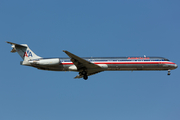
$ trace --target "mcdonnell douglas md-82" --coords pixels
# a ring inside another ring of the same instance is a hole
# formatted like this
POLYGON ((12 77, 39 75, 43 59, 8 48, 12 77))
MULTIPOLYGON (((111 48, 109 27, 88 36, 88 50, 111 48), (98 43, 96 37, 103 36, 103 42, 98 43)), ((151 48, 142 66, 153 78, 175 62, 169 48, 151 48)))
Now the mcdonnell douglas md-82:
POLYGON ((178 66, 174 63, 165 58, 161 57, 145 57, 147 56, 141 57, 88 57, 82 58, 75 55, 65 50, 62 52, 64 52, 70 57, 68 58, 43 58, 39 56, 38 56, 29 48, 27 44, 18 44, 10 42, 6 42, 10 44, 11 44, 13 48, 11 52, 16 52, 20 55, 23 60, 22 62, 21 60, 21 65, 29 66, 34 67, 41 70, 62 71, 75 71, 80 73, 74 78, 84 78, 84 80, 88 80, 88 76, 104 71, 120 71, 127 70, 125 71, 148 70, 166 70, 168 71, 168 75, 170 75, 170 70, 176 69, 178 66))

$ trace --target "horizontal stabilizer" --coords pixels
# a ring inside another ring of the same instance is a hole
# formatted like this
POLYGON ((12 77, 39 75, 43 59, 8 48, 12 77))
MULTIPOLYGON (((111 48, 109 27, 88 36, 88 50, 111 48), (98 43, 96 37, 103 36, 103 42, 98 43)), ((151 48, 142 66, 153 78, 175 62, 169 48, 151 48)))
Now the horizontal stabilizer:
POLYGON ((18 44, 6 41, 7 43, 13 45, 10 47, 14 48, 11 50, 12 53, 17 52, 18 52, 18 53, 24 61, 35 59, 38 59, 42 57, 37 56, 28 46, 27 44, 18 44))
POLYGON ((10 51, 13 53, 17 52, 16 49, 16 47, 26 48, 27 46, 22 45, 10 42, 6 41, 7 43, 13 45, 10 47, 14 48, 10 51))
POLYGON ((6 41, 8 43, 12 45, 14 45, 18 47, 27 47, 27 46, 14 43, 6 41))

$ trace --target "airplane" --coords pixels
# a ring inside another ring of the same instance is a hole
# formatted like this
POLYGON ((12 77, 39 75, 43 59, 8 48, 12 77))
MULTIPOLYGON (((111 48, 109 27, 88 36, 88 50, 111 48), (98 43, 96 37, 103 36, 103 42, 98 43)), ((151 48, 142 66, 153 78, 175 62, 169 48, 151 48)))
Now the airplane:
POLYGON ((84 57, 82 58, 78 56, 73 54, 66 50, 62 50, 70 57, 68 58, 43 58, 39 56, 38 56, 29 48, 27 44, 18 44, 5 41, 10 44, 11 44, 13 49, 11 51, 12 53, 16 52, 20 55, 23 60, 19 63, 22 65, 34 67, 41 70, 60 71, 72 71, 79 72, 79 74, 74 78, 82 78, 87 81, 88 77, 88 76, 96 74, 103 71, 133 71, 154 70, 168 70, 168 75, 170 75, 170 70, 176 69, 178 66, 174 63, 167 59, 162 57, 145 57, 147 56, 139 57, 84 57))

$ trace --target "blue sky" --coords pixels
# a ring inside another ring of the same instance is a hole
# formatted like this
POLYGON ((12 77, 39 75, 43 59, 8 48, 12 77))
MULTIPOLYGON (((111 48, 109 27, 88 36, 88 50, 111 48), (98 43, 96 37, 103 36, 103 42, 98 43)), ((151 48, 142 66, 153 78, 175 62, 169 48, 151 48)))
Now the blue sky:
POLYGON ((0 49, 1 57, 0 68, 1 72, 0 79, 0 120, 57 120, 61 119, 66 120, 121 120, 180 120, 180 94, 179 67, 175 70, 171 71, 171 75, 167 77, 167 71, 127 71, 103 72, 90 77, 87 81, 80 79, 72 79, 79 73, 73 72, 61 72, 43 71, 33 68, 20 65, 21 57, 16 53, 10 53, 12 47, 4 42, 9 41, 21 44, 26 44, 38 55, 44 57, 68 57, 62 50, 67 50, 79 56, 84 57, 93 56, 93 57, 140 56, 160 56, 165 57, 180 65, 179 47, 180 41, 180 9, 178 0, 169 1, 165 0, 157 0, 147 1, 141 0, 135 1, 105 0, 93 0, 89 1, 83 0, 69 0, 65 1, 53 0, 49 1, 45 0, 33 0, 29 1, 19 0, 15 1, 11 0, 1 0, 0 5, 0 39, 1 45, 0 49))

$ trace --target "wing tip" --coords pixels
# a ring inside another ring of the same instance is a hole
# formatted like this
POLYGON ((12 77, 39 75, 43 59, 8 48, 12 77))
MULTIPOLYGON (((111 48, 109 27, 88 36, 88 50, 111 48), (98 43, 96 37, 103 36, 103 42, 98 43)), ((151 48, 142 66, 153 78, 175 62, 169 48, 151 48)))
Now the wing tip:
POLYGON ((63 50, 63 52, 67 53, 65 54, 70 53, 66 50, 63 50))
POLYGON ((78 75, 75 77, 74 78, 74 79, 78 79, 83 77, 78 75))
POLYGON ((12 42, 6 41, 5 40, 6 43, 11 44, 12 44, 12 42))

